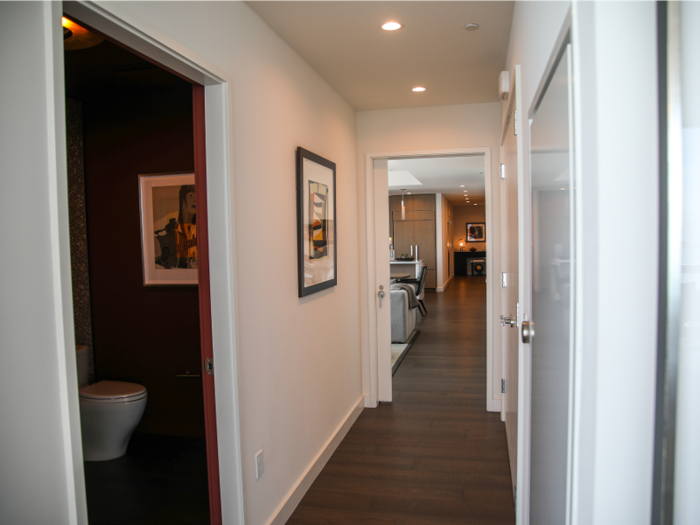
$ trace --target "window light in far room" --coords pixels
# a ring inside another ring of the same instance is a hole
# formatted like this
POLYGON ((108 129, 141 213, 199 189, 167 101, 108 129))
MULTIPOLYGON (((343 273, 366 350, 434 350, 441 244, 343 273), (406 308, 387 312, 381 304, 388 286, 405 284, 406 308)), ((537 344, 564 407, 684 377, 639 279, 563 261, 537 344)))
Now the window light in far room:
POLYGON ((405 220, 405 212, 404 193, 405 189, 401 189, 402 193, 401 204, 401 220, 405 220))

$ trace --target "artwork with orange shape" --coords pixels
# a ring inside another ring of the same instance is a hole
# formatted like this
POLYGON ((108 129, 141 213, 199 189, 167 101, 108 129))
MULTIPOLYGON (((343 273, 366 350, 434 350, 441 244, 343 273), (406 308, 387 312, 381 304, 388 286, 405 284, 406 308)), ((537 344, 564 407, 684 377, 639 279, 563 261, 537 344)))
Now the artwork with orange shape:
POLYGON ((310 242, 310 259, 321 259, 328 256, 328 235, 327 206, 328 188, 325 184, 309 181, 310 242))

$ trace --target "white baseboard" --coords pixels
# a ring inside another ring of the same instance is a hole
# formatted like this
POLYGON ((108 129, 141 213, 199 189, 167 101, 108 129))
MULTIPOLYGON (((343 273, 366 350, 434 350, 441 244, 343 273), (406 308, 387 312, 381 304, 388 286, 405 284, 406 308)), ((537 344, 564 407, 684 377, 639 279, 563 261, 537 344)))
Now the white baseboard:
POLYGON ((355 406, 353 407, 315 458, 303 474, 267 523, 267 525, 284 525, 290 517, 308 490, 339 445, 364 408, 365 404, 365 396, 362 396, 355 406))
POLYGON ((501 407, 502 401, 501 399, 488 399, 487 402, 487 411, 490 412, 499 412, 501 411, 501 407))
POLYGON ((439 287, 436 288, 436 292, 444 292, 449 286, 452 283, 453 277, 450 277, 444 284, 443 286, 439 287))

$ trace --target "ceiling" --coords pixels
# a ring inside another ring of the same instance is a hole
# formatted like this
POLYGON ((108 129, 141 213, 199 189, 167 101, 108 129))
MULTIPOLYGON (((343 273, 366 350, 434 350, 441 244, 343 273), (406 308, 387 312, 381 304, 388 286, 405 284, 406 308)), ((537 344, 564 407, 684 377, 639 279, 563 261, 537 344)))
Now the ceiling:
POLYGON ((477 205, 484 206, 485 200, 484 155, 474 155, 470 156, 454 156, 438 158, 417 158, 389 160, 388 164, 389 172, 389 195, 400 195, 403 189, 413 194, 428 193, 442 193, 453 206, 477 205), (408 178, 406 172, 414 177, 420 184, 405 182, 408 178), (469 197, 469 204, 466 203, 464 189, 469 197), (396 178, 403 178, 404 182, 395 183, 396 178))
POLYGON ((498 101, 498 76, 505 63, 514 3, 497 1, 476 2, 458 1, 247 1, 248 5, 296 52, 348 102, 358 111, 395 108, 492 102, 498 101), (403 28, 392 32, 382 30, 379 25, 391 20, 403 23, 403 28), (424 93, 415 93, 410 90, 419 85, 428 88, 424 93), (475 30, 464 30, 467 23, 477 23, 480 27, 475 30))

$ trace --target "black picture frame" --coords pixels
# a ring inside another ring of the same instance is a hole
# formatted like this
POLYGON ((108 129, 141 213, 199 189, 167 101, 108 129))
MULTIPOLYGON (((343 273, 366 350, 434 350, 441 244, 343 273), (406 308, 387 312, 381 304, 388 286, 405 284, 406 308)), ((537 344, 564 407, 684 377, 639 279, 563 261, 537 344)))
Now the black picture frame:
POLYGON ((466 223, 466 242, 485 242, 486 238, 485 227, 485 223, 466 223))
POLYGON ((296 151, 297 228, 298 297, 304 297, 337 285, 337 238, 336 215, 336 164, 299 146, 296 151))

